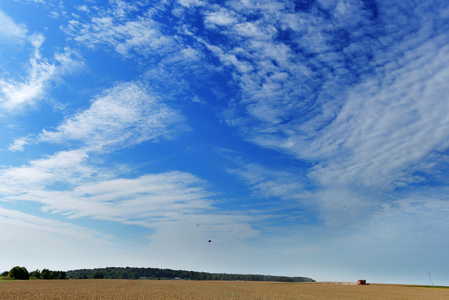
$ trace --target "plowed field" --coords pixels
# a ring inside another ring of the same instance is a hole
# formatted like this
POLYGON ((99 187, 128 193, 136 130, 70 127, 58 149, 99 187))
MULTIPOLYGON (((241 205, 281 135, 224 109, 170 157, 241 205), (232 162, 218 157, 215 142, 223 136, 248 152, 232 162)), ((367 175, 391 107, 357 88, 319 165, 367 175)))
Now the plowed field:
POLYGON ((365 286, 328 284, 324 283, 289 283, 255 282, 198 281, 113 280, 100 279, 96 280, 39 280, 0 282, 0 299, 4 300, 11 299, 44 299, 48 300, 57 299, 77 300, 84 299, 201 299, 324 299, 431 299, 449 299, 449 289, 444 289, 391 285, 374 284, 365 286))

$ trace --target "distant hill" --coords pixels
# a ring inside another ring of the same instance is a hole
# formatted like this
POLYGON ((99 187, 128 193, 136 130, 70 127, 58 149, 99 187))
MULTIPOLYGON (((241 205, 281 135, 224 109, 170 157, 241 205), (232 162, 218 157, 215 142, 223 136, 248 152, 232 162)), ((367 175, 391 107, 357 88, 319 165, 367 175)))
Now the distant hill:
POLYGON ((106 268, 67 270, 67 277, 76 279, 91 278, 118 279, 151 279, 155 280, 162 279, 171 279, 196 280, 223 280, 232 281, 236 280, 243 281, 265 281, 288 282, 316 282, 313 279, 305 277, 296 277, 278 276, 266 275, 244 274, 235 274, 213 273, 179 270, 153 268, 117 267, 110 267, 106 268))

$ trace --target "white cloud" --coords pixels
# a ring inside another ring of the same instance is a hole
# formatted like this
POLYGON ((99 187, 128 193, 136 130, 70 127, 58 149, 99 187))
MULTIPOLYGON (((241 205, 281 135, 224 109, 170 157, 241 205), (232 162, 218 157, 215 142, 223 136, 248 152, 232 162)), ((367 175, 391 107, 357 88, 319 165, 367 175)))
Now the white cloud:
MULTIPOLYGON (((213 33, 217 34, 225 40, 208 41, 199 38, 225 65, 233 68, 233 79, 241 90, 241 98, 233 101, 224 115, 229 124, 234 124, 246 134, 252 137, 255 130, 267 135, 288 135, 292 127, 311 119, 317 121, 316 114, 324 116, 322 109, 326 102, 331 102, 337 107, 341 105, 339 97, 344 95, 346 86, 356 79, 355 73, 369 67, 368 57, 372 54, 372 41, 367 39, 373 28, 369 18, 360 17, 372 13, 356 3, 348 2, 326 8, 335 17, 330 20, 319 10, 312 9, 306 12, 293 12, 293 6, 283 2, 261 1, 230 1, 226 9, 217 7, 205 13, 205 22, 213 33), (226 16, 232 16, 237 22, 231 26, 215 26, 214 21, 227 20, 226 16), (353 57, 357 57, 352 67, 345 63, 353 57), (352 72, 351 68, 358 68, 357 72, 352 72), (280 122, 289 126, 277 126, 280 122)), ((336 111, 331 111, 322 122, 329 122, 336 111)))
POLYGON ((449 120, 446 113, 449 109, 447 96, 448 90, 444 83, 449 77, 449 69, 443 66, 442 62, 449 59, 449 47, 438 47, 438 41, 430 41, 424 45, 405 54, 405 59, 401 62, 401 67, 393 71, 381 81, 369 80, 352 91, 349 95, 347 102, 334 122, 319 134, 315 141, 309 145, 307 149, 300 150, 301 155, 310 158, 330 159, 327 163, 317 167, 316 171, 323 180, 342 182, 356 182, 369 186, 386 186, 397 181, 408 181, 408 177, 418 170, 426 172, 431 170, 420 164, 431 157, 432 151, 440 151, 447 148, 449 120), (331 159, 336 155, 341 156, 339 161, 331 159), (329 177, 323 174, 328 171, 329 177))
POLYGON ((186 242, 190 238, 207 240, 212 236, 223 241, 228 240, 240 241, 259 234, 247 224, 257 218, 236 213, 219 211, 214 205, 216 202, 209 191, 208 183, 191 174, 178 171, 155 174, 148 174, 133 178, 125 178, 115 171, 97 167, 90 163, 86 152, 79 151, 61 152, 50 157, 32 161, 21 167, 3 169, 0 173, 0 190, 3 196, 2 201, 19 204, 31 202, 40 204, 43 212, 62 215, 70 219, 76 219, 86 217, 91 219, 118 222, 124 225, 135 225, 155 230, 157 234, 148 238, 154 242, 165 240, 164 233, 170 232, 175 228, 196 229, 178 240, 186 242))
POLYGON ((227 26, 235 24, 238 20, 234 13, 225 9, 221 9, 219 10, 206 13, 205 17, 205 21, 204 21, 206 26, 216 26, 214 25, 223 26, 227 26))
POLYGON ((286 3, 282 1, 271 1, 267 0, 257 1, 252 0, 238 1, 232 0, 227 3, 229 7, 230 7, 237 12, 248 15, 250 15, 254 13, 258 14, 259 13, 266 14, 266 17, 275 15, 280 12, 282 12, 287 9, 288 9, 291 4, 290 3, 286 3))
POLYGON ((23 0, 21 1, 25 1, 37 3, 45 3, 45 1, 43 0, 23 0))
POLYGON ((171 172, 156 174, 149 174, 134 178, 122 178, 118 170, 114 171, 91 164, 86 152, 82 150, 60 152, 48 157, 32 161, 23 166, 6 168, 0 171, 0 190, 3 196, 2 200, 9 202, 27 201, 41 204, 44 212, 63 214, 70 218, 88 217, 94 219, 106 220, 154 228, 167 224, 188 222, 192 224, 201 221, 204 225, 217 226, 231 221, 226 221, 229 217, 217 215, 211 217, 215 210, 206 182, 188 173, 178 172, 171 172))
MULTIPOLYGON (((32 189, 20 195, 13 195, 4 199, 8 201, 31 201, 43 204, 43 210, 52 213, 64 214, 70 218, 88 217, 96 219, 116 221, 149 227, 153 226, 162 218, 165 222, 178 221, 184 215, 201 214, 212 209, 208 194, 204 188, 204 182, 192 175, 187 173, 175 172, 146 175, 132 179, 119 178, 103 181, 93 178, 89 178, 84 174, 68 171, 71 176, 78 175, 82 182, 71 190, 55 191, 50 191, 42 189, 32 189)), ((47 177, 39 174, 32 177, 44 187, 57 179, 66 182, 72 182, 67 176, 58 179, 58 170, 68 170, 67 163, 52 166, 46 166, 44 170, 49 170, 47 177)), ((27 169, 27 175, 34 170, 39 171, 44 167, 34 164, 27 169)), ((74 163, 69 165, 75 165, 79 168, 89 169, 89 167, 74 163)), ((53 159, 51 163, 56 164, 61 162, 53 159)))
POLYGON ((28 69, 28 75, 26 79, 17 81, 11 80, 0 80, 0 107, 4 110, 11 112, 16 110, 20 110, 28 106, 34 105, 39 100, 41 100, 44 94, 46 86, 54 74, 55 72, 55 66, 46 62, 45 60, 40 60, 36 57, 30 60, 30 65, 28 69))
POLYGON ((277 30, 274 26, 265 24, 259 20, 255 22, 247 22, 239 23, 234 26, 234 32, 239 35, 243 37, 249 37, 253 39, 260 40, 268 40, 272 39, 277 32, 277 30))
POLYGON ((136 83, 124 83, 106 91, 95 99, 90 108, 66 120, 54 130, 44 130, 37 138, 37 142, 63 143, 73 141, 79 141, 90 150, 101 151, 109 151, 116 148, 121 148, 141 143, 145 141, 157 141, 161 138, 169 138, 188 129, 183 123, 183 117, 178 113, 149 94, 145 88, 136 83))
POLYGON ((24 150, 24 146, 29 143, 29 138, 27 137, 22 137, 14 140, 13 144, 10 145, 8 149, 8 150, 13 151, 22 151, 24 150))
POLYGON ((27 35, 28 30, 27 29, 25 25, 18 24, 14 22, 14 20, 8 16, 3 12, 0 9, 0 39, 7 39, 21 41, 25 40, 27 35))
POLYGON ((249 164, 237 169, 235 169, 228 171, 232 174, 236 174, 246 182, 255 192, 258 196, 279 198, 285 200, 298 200, 305 199, 307 194, 305 187, 307 185, 306 178, 302 178, 297 174, 293 172, 275 170, 269 169, 257 164, 249 164))
POLYGON ((136 3, 136 4, 125 1, 119 0, 114 0, 110 1, 110 3, 113 7, 112 11, 114 16, 118 18, 122 18, 126 17, 130 13, 138 11, 140 3, 136 3))
POLYGON ((137 9, 134 5, 120 1, 116 1, 121 5, 116 5, 88 21, 84 23, 78 20, 70 20, 66 32, 66 33, 74 37, 75 40, 92 48, 104 45, 111 47, 121 55, 128 57, 143 56, 147 58, 151 56, 172 53, 179 47, 173 37, 168 35, 164 35, 159 29, 159 23, 152 21, 152 11, 150 10, 140 16, 134 17, 130 17, 128 12, 137 9))
POLYGON ((87 68, 85 64, 84 60, 80 54, 76 51, 70 48, 65 47, 63 52, 55 53, 54 58, 57 63, 57 69, 55 70, 56 74, 60 76, 76 74, 81 71, 87 68))
MULTIPOLYGON (((44 98, 48 84, 64 75, 74 73, 84 68, 84 64, 80 56, 75 51, 65 48, 63 52, 55 54, 55 62, 53 63, 41 56, 40 49, 45 40, 44 36, 38 33, 27 35, 26 27, 17 25, 7 16, 0 12, 0 23, 2 23, 0 30, 8 33, 23 42, 27 41, 33 48, 34 52, 26 67, 24 76, 6 77, 0 78, 0 109, 8 113, 17 112, 34 105, 44 98)), ((19 67, 14 73, 18 73, 21 71, 19 67)))
POLYGON ((191 7, 204 6, 205 4, 205 2, 200 0, 178 0, 178 1, 181 5, 189 8, 191 7))
MULTIPOLYGON (((31 161, 26 165, 18 167, 12 167, 0 170, 0 190, 3 195, 13 195, 25 193, 26 189, 35 190, 41 189, 59 182, 60 183, 72 185, 84 180, 88 180, 97 175, 98 170, 91 167, 86 164, 88 157, 87 153, 82 150, 75 150, 71 151, 62 151, 48 157, 31 161)), ((107 176, 105 171, 101 176, 107 176)))
POLYGON ((44 96, 46 87, 54 76, 57 68, 54 64, 49 63, 45 58, 42 58, 39 50, 45 38, 39 34, 35 34, 28 37, 27 38, 32 46, 34 47, 34 55, 30 60, 26 72, 26 77, 18 79, 8 78, 0 79, 0 108, 8 112, 19 111, 29 106, 32 106, 44 96))
POLYGON ((86 5, 80 5, 76 7, 78 10, 82 12, 89 13, 90 11, 89 7, 86 5))

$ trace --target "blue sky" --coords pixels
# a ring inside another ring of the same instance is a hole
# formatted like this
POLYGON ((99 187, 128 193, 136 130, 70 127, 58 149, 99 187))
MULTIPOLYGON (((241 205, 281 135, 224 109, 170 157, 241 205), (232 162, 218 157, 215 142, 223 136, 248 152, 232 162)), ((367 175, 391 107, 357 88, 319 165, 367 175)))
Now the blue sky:
POLYGON ((0 3, 0 266, 5 271, 18 264, 31 270, 46 268, 63 270, 112 266, 158 267, 213 272, 307 276, 319 281, 354 281, 364 277, 370 282, 429 284, 429 271, 432 283, 448 285, 449 213, 448 181, 449 161, 449 3, 445 1, 360 1, 352 0, 282 1, 218 1, 184 0, 172 1, 19 0, 0 3))

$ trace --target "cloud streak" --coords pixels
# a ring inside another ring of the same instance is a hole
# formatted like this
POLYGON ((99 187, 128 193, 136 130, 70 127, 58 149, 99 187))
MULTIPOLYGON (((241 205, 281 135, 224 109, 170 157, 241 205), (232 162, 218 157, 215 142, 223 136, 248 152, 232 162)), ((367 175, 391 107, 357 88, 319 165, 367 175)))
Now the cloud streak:
POLYGON ((176 111, 149 94, 146 88, 138 83, 129 82, 117 85, 98 96, 94 99, 90 108, 67 119, 54 130, 43 130, 37 137, 23 137, 18 139, 10 146, 10 150, 21 150, 26 143, 73 143, 89 151, 106 152, 139 144, 148 141, 156 142, 161 138, 169 139, 178 134, 187 131, 188 127, 184 123, 184 118, 176 111))
MULTIPOLYGON (((178 172, 151 174, 132 179, 120 178, 105 180, 90 178, 84 174, 82 181, 71 190, 53 191, 46 191, 38 188, 29 190, 18 195, 11 195, 3 200, 10 201, 32 201, 44 204, 42 209, 47 212, 62 214, 72 218, 91 217, 89 218, 129 223, 134 223, 148 227, 152 226, 160 219, 170 220, 171 215, 176 219, 177 214, 197 214, 206 210, 211 210, 209 195, 204 188, 204 182, 189 174, 178 172)), ((74 164, 64 166, 60 164, 52 169, 53 180, 47 176, 33 175, 33 181, 45 186, 60 182, 67 183, 71 181, 58 178, 56 172, 57 168, 64 168, 67 172, 74 164)), ((41 168, 41 166, 34 166, 24 170, 17 170, 15 178, 28 179, 23 177, 32 171, 41 168)), ((83 175, 73 170, 70 176, 83 175)), ((55 164, 56 156, 51 162, 55 164)))
POLYGON ((20 41, 25 39, 27 35, 28 31, 25 25, 19 24, 18 24, 11 18, 3 12, 0 9, 0 38, 2 39, 15 40, 20 41))
POLYGON ((24 44, 32 45, 33 53, 26 66, 23 76, 8 76, 5 73, 0 79, 0 115, 7 113, 23 112, 26 108, 35 106, 38 102, 44 99, 47 90, 50 83, 58 81, 62 76, 75 73, 81 70, 85 67, 83 60, 77 52, 65 47, 63 52, 56 52, 52 62, 42 56, 40 49, 46 38, 41 34, 37 33, 29 35, 26 26, 17 24, 7 15, 0 11, 0 20, 2 24, 0 30, 2 33, 0 38, 5 38, 8 42, 15 41, 24 44))
POLYGON ((56 67, 52 64, 50 64, 46 61, 41 59, 39 52, 39 49, 44 39, 42 35, 33 36, 32 43, 35 48, 34 57, 30 59, 27 74, 27 78, 24 80, 0 80, 0 107, 8 112, 10 112, 21 109, 34 104, 43 97, 46 86, 53 76, 54 76, 56 67))
POLYGON ((416 49, 411 49, 400 63, 401 67, 379 81, 375 79, 368 80, 351 91, 344 106, 336 119, 324 130, 319 133, 316 139, 306 147, 301 140, 294 146, 294 136, 291 148, 300 155, 312 159, 324 159, 328 162, 316 166, 316 173, 323 181, 343 183, 354 182, 367 186, 390 187, 418 182, 426 179, 413 174, 417 171, 432 173, 436 153, 448 148, 446 132, 448 121, 445 112, 449 108, 446 103, 446 89, 442 83, 448 78, 448 69, 441 67, 441 62, 448 58, 448 48, 439 46, 444 36, 430 41, 416 49), (320 172, 328 172, 329 178, 320 172), (339 160, 333 160, 338 156, 339 160), (338 178, 331 175, 335 174, 338 178))
POLYGON ((179 113, 159 101, 136 83, 125 83, 108 90, 94 100, 90 108, 66 120, 54 131, 44 130, 37 139, 40 142, 46 142, 57 143, 71 141, 80 141, 89 148, 97 150, 135 145, 147 141, 157 141, 161 138, 169 138, 188 129, 182 126, 183 118, 179 113))
POLYGON ((2 201, 8 203, 32 202, 40 204, 43 212, 61 215, 69 219, 89 218, 96 220, 111 221, 126 225, 136 225, 162 232, 166 230, 186 226, 195 228, 198 223, 205 228, 196 229, 196 234, 211 235, 225 239, 239 240, 257 235, 259 233, 249 226, 248 222, 258 220, 257 216, 252 217, 230 212, 219 211, 215 206, 214 194, 208 191, 210 184, 191 174, 177 171, 153 174, 148 174, 133 178, 128 178, 109 169, 93 165, 85 152, 79 150, 70 152, 60 152, 51 157, 34 161, 25 166, 0 170, 0 191, 3 196, 2 201))
POLYGON ((69 35, 73 36, 74 40, 87 46, 92 48, 96 48, 104 45, 112 48, 121 55, 127 57, 139 56, 143 55, 147 59, 154 55, 158 56, 170 53, 178 48, 175 39, 162 33, 159 29, 159 24, 152 19, 158 8, 149 9, 144 13, 133 18, 132 15, 138 11, 144 11, 144 7, 139 7, 143 4, 132 4, 119 1, 114 1, 112 6, 103 10, 99 10, 96 15, 91 17, 87 16, 87 21, 79 20, 73 20, 69 21, 66 31, 69 35))
POLYGON ((267 198, 279 198, 283 200, 290 200, 300 201, 301 199, 305 199, 305 195, 308 194, 306 188, 307 182, 306 178, 302 178, 294 172, 274 170, 269 169, 257 164, 249 164, 239 168, 230 170, 229 173, 237 175, 247 184, 252 188, 257 196, 261 196, 267 198))

